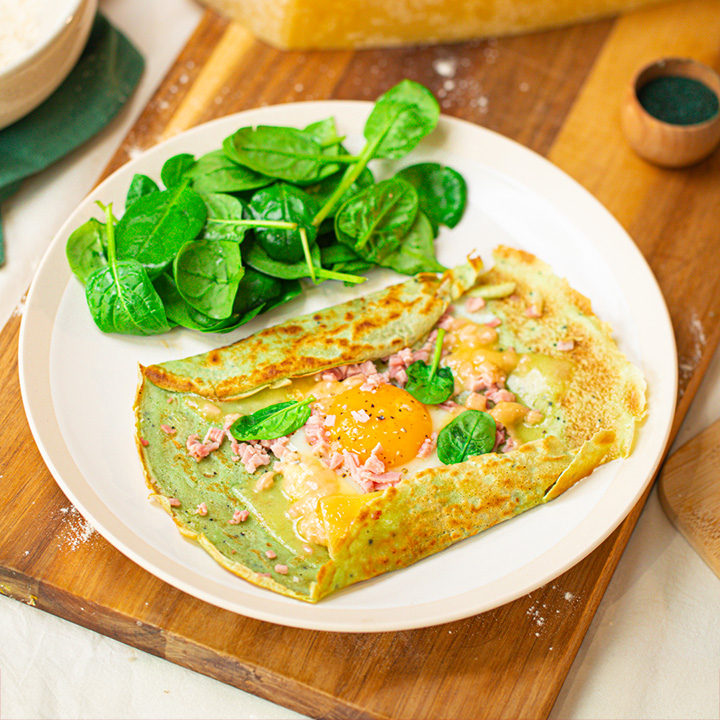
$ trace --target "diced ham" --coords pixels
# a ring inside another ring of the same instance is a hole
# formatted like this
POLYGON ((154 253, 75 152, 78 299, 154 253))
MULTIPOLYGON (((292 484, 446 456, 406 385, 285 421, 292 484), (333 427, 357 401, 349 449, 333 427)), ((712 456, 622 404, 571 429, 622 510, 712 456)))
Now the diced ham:
MULTIPOLYGON (((438 333, 437 329, 433 329, 428 336, 423 346, 418 350, 413 353, 413 361, 421 360, 428 363, 434 351, 438 333)), ((437 327, 443 327, 446 331, 452 328, 452 317, 447 314, 442 317, 446 319, 441 326, 439 322, 437 327)))
POLYGON ((524 313, 526 317, 531 318, 538 318, 542 317, 542 312, 537 305, 531 305, 526 308, 525 313, 524 313))
POLYGON ((277 554, 273 551, 271 550, 267 550, 265 553, 266 557, 270 558, 268 559, 273 559, 277 558, 277 554))
POLYGON ((224 437, 226 432, 225 428, 219 428, 211 427, 207 432, 203 441, 204 444, 209 445, 216 445, 215 449, 220 446, 224 437))
POLYGON ((430 457, 434 453, 436 449, 437 437, 437 433, 433 432, 430 436, 425 439, 422 444, 417 453, 417 457, 423 459, 430 457))
POLYGON ((176 429, 168 425, 164 424, 162 424, 159 428, 163 431, 162 432, 169 436, 175 435, 176 433, 176 429))
POLYGON ((399 387, 404 388, 408 381, 408 375, 405 369, 400 368, 395 371, 395 378, 394 376, 395 381, 399 387))
POLYGON ((363 466, 365 470, 375 474, 381 474, 385 472, 385 464, 379 456, 382 451, 382 446, 378 443, 363 466))
POLYGON ((198 515, 205 516, 208 514, 208 510, 207 506, 205 502, 201 502, 196 508, 196 512, 198 515))
POLYGON ((573 350, 575 346, 575 341, 571 339, 569 340, 565 340, 557 342, 556 346, 558 350, 563 352, 573 350))
POLYGON ((347 372, 346 377, 352 377, 357 375, 361 375, 367 377, 371 375, 377 374, 377 369, 374 362, 370 360, 368 360, 361 363, 347 366, 347 372))
POLYGON ((310 417, 304 427, 305 436, 309 446, 318 454, 324 454, 330 449, 330 441, 325 428, 325 416, 313 407, 310 417))
POLYGON ((452 329, 454 322, 451 311, 450 306, 441 317, 436 324, 437 328, 448 330, 452 329))
POLYGON ((509 452, 517 447, 517 443, 513 437, 508 433, 507 429, 504 425, 498 424, 496 427, 496 434, 495 443, 493 448, 493 452, 509 452))
POLYGON ((358 422, 366 423, 370 420, 370 416, 368 414, 365 410, 361 408, 360 410, 351 410, 351 414, 354 419, 358 422))
POLYGON ((186 447, 190 455, 197 461, 199 461, 209 455, 212 450, 203 444, 198 434, 192 434, 187 438, 186 447))
POLYGON ((376 373, 366 375, 364 381, 360 388, 363 391, 371 392, 381 385, 388 382, 387 378, 384 374, 376 373))
POLYGON ((331 470, 335 470, 339 468, 343 465, 344 459, 342 452, 332 452, 330 456, 322 460, 325 465, 331 470))
POLYGON ((495 441, 493 449, 494 452, 497 452, 502 445, 506 442, 508 437, 508 433, 506 427, 498 423, 496 426, 496 432, 495 441))
POLYGON ((262 446, 251 443, 239 443, 234 450, 236 455, 242 463, 248 473, 254 473, 257 468, 269 464, 271 461, 269 454, 262 446))
POLYGON ((140 442, 143 447, 147 447, 149 445, 149 441, 146 438, 142 437, 140 438, 140 442))
POLYGON ((292 452, 288 446, 289 440, 289 436, 282 436, 271 441, 269 448, 272 453, 279 459, 281 460, 287 456, 288 454, 292 452))
POLYGON ((500 388, 495 390, 491 390, 486 393, 486 397, 491 401, 496 404, 500 402, 515 402, 516 398, 514 394, 508 390, 503 388, 500 388))
POLYGON ((492 328, 496 328, 501 325, 501 320, 498 318, 493 318, 485 323, 488 326, 492 328))
POLYGON ((345 376, 344 369, 340 367, 326 370, 319 374, 315 376, 315 380, 319 382, 321 381, 326 382, 339 381, 343 380, 345 376))
POLYGON ((384 463, 378 455, 383 449, 378 444, 364 464, 360 463, 358 455, 345 450, 343 454, 344 461, 342 469, 349 474, 353 481, 357 483, 364 492, 371 492, 389 487, 400 481, 402 474, 396 471, 386 471, 384 463))
POLYGON ((276 564, 274 570, 279 574, 285 575, 287 574, 289 569, 287 565, 280 564, 276 564))
POLYGON ((480 297, 469 297, 465 303, 465 310, 470 313, 474 313, 485 308, 486 302, 484 298, 480 297))
POLYGON ((315 377, 316 380, 329 381, 341 381, 358 375, 365 376, 371 375, 377 373, 376 367, 373 361, 369 360, 360 363, 347 365, 329 369, 324 371, 315 377))
POLYGON ((179 499, 175 498, 169 498, 168 502, 170 506, 175 507, 179 507, 181 506, 181 502, 179 499))
POLYGON ((249 512, 246 508, 242 510, 235 510, 232 518, 227 522, 230 524, 238 524, 244 522, 249 518, 249 512))
POLYGON ((474 392, 490 392, 498 389, 504 386, 505 379, 497 367, 489 363, 482 362, 476 369, 479 370, 479 374, 471 381, 469 389, 474 392))

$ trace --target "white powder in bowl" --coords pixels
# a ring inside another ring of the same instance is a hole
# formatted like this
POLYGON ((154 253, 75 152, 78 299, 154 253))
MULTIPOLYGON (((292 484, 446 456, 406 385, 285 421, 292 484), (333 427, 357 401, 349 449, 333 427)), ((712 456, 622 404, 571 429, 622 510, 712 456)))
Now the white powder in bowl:
POLYGON ((42 8, 46 6, 45 0, 0 0, 0 69, 14 62, 30 49, 39 39, 42 26, 42 8))

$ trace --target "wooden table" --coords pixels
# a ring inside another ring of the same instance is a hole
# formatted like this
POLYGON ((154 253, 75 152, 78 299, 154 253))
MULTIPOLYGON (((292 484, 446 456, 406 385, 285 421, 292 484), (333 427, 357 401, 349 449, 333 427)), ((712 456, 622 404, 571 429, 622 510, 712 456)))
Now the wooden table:
MULTIPOLYGON (((0 528, 0 592, 308 715, 338 718, 522 718, 548 715, 640 513, 644 499, 605 543, 556 581, 499 609, 459 622, 421 630, 379 634, 322 633, 281 627, 235 615, 187 596, 137 567, 95 534, 89 535, 49 474, 32 440, 19 395, 16 352, 20 317, 12 317, 0 335, 0 375, 4 390, 0 407, 2 442, 0 501, 5 511, 0 528), (548 620, 542 633, 536 632, 538 607, 548 620)), ((258 105, 313 99, 372 99, 405 76, 423 82, 441 101, 443 112, 495 130, 546 156, 593 193, 627 229, 654 270, 669 307, 679 347, 680 391, 674 437, 718 343, 720 244, 716 240, 720 194, 720 155, 684 171, 661 170, 644 163, 629 150, 619 129, 619 100, 635 68, 659 56, 690 56, 717 68, 720 63, 720 2, 705 0, 666 5, 619 18, 521 37, 409 49, 295 53, 282 53, 254 40, 245 29, 209 11, 104 174, 111 172, 140 150, 196 124, 258 105)))

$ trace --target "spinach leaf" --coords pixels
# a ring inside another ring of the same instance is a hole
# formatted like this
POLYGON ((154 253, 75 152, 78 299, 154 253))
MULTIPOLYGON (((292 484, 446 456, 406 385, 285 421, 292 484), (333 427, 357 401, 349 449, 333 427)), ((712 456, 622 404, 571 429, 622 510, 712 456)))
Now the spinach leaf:
POLYGON ((252 196, 249 206, 250 212, 257 221, 290 222, 297 226, 293 229, 285 229, 269 226, 255 228, 255 238, 268 255, 275 260, 291 263, 297 262, 304 257, 304 253, 299 229, 304 227, 308 242, 312 244, 317 236, 317 229, 312 223, 313 218, 318 209, 317 203, 312 197, 296 186, 281 182, 260 190, 252 196))
POLYGON ((275 404, 259 410, 252 414, 239 417, 230 427, 230 432, 237 441, 246 441, 260 439, 275 439, 293 433, 305 424, 311 416, 310 404, 316 399, 312 396, 302 401, 291 401, 275 404))
POLYGON ((134 174, 126 196, 125 207, 126 212, 132 203, 139 198, 152 193, 159 192, 159 188, 156 182, 148 176, 141 174, 134 174))
POLYGON ((418 192, 420 207, 432 222, 435 235, 440 225, 445 225, 451 228, 455 227, 463 215, 467 200, 467 185, 461 174, 449 167, 436 163, 428 162, 410 166, 401 170, 397 175, 412 184, 418 192))
POLYGON ((435 128, 439 119, 440 109, 436 99, 428 89, 416 82, 409 80, 403 80, 378 98, 365 124, 364 135, 368 142, 378 141, 373 153, 375 158, 400 158, 412 150, 418 142, 435 128))
POLYGON ((301 283, 297 280, 281 280, 264 275, 247 266, 244 275, 240 283, 233 308, 233 313, 242 316, 253 311, 257 306, 261 307, 263 313, 287 302, 301 294, 302 290, 301 283))
POLYGON ((188 304, 204 314, 214 319, 221 320, 229 318, 233 311, 233 305, 239 284, 244 272, 241 262, 239 245, 235 242, 205 239, 200 241, 192 240, 185 243, 176 256, 173 265, 174 280, 179 293, 188 304))
MULTIPOLYGON (((271 258, 258 242, 254 240, 248 241, 243 245, 244 259, 245 263, 256 270, 272 277, 284 279, 297 279, 310 277, 310 270, 303 254, 302 260, 292 263, 287 263, 271 258)), ((314 267, 319 267, 321 263, 320 251, 316 244, 309 250, 314 267)))
POLYGON ((257 271, 250 267, 246 267, 243 277, 240 281, 233 306, 233 312, 242 313, 259 305, 263 305, 279 297, 283 291, 283 281, 277 278, 269 276, 257 271))
POLYGON ((166 188, 170 188, 183 182, 185 175, 195 164, 195 159, 193 155, 184 153, 170 157, 164 164, 161 170, 161 179, 166 188))
POLYGON ((72 232, 66 244, 66 256, 71 270, 80 281, 85 284, 89 276, 96 270, 106 265, 107 261, 104 248, 107 242, 106 226, 96 219, 92 218, 72 232))
POLYGON ((258 126, 241 128, 223 142, 223 148, 226 155, 236 162, 261 174, 287 181, 302 184, 315 182, 338 170, 336 163, 338 156, 325 153, 322 146, 307 132, 292 127, 258 126))
MULTIPOLYGON (((338 208, 353 196, 366 188, 375 184, 375 180, 372 172, 368 167, 364 167, 356 179, 345 189, 343 194, 339 198, 327 217, 332 218, 338 208)), ((337 189, 344 177, 341 174, 337 173, 326 178, 315 184, 304 187, 305 191, 316 199, 320 205, 326 203, 337 189)))
POLYGON ((422 359, 412 363, 407 369, 408 380, 405 386, 405 390, 418 400, 427 405, 433 405, 443 403, 451 397, 454 391, 454 379, 452 371, 449 367, 439 367, 445 330, 439 329, 431 365, 426 364, 422 359))
POLYGON ((361 258, 374 263, 380 263, 398 247, 404 235, 409 231, 415 220, 418 208, 418 199, 416 191, 409 183, 397 178, 390 178, 370 187, 359 193, 346 202, 337 214, 335 220, 335 229, 339 241, 354 250, 361 258))
POLYGON ((348 246, 337 243, 332 244, 320 248, 321 259, 323 267, 330 267, 342 263, 359 261, 364 263, 348 246))
POLYGON ((442 429, 438 435, 437 446, 437 452, 439 460, 447 465, 463 462, 473 456, 491 452, 495 444, 496 432, 496 424, 494 418, 487 413, 476 410, 465 410, 442 429))
POLYGON ((246 207, 242 201, 231 195, 224 193, 211 193, 201 195, 207 209, 207 223, 202 234, 205 239, 231 241, 238 243, 243 242, 248 226, 242 222, 246 207))
POLYGON ((185 172, 185 177, 190 179, 192 188, 200 194, 242 192, 258 189, 272 183, 274 178, 263 175, 235 162, 225 154, 223 150, 219 149, 206 154, 197 159, 194 165, 185 172))
POLYGON ((93 320, 103 332, 148 335, 166 332, 170 329, 167 320, 162 301, 152 284, 143 266, 135 260, 118 260, 115 252, 114 219, 111 205, 105 208, 107 221, 106 226, 108 241, 108 264, 97 269, 88 277, 86 285, 86 298, 93 320))
POLYGON ((356 274, 366 272, 373 267, 373 263, 364 260, 358 256, 346 246, 341 244, 337 243, 320 248, 321 260, 323 268, 329 268, 337 272, 356 274))
POLYGON ((390 254, 380 260, 379 264, 383 266, 408 275, 414 275, 421 272, 443 272, 447 269, 435 259, 434 236, 433 229, 430 222, 425 214, 419 211, 411 228, 402 239, 399 247, 390 254))
POLYGON ((348 167, 331 195, 325 202, 313 221, 317 227, 335 211, 348 190, 373 158, 399 158, 414 148, 421 139, 436 127, 439 117, 439 105, 428 89, 415 82, 405 79, 379 97, 365 125, 364 134, 367 142, 353 164, 348 167))
MULTIPOLYGON (((313 138, 319 144, 325 155, 336 155, 340 154, 342 138, 338 134, 334 118, 330 117, 310 124, 304 128, 304 132, 313 138)), ((334 170, 336 171, 340 169, 338 165, 334 170)))
POLYGON ((185 328, 206 333, 225 333, 235 329, 265 310, 265 306, 261 304, 249 310, 241 312, 233 312, 229 318, 219 320, 210 317, 194 308, 185 301, 177 290, 173 279, 167 271, 153 282, 163 301, 168 320, 175 324, 185 328))
POLYGON ((201 197, 187 186, 186 181, 167 190, 147 195, 137 199, 125 213, 117 224, 117 256, 122 259, 135 259, 143 265, 151 278, 158 276, 173 260, 179 249, 188 241, 194 239, 203 228, 207 215, 207 209, 201 197))

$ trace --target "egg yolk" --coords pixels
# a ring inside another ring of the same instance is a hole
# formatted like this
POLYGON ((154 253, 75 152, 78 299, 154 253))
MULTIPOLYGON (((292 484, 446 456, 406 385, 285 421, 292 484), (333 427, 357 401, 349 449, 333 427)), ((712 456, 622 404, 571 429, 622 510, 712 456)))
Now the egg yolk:
POLYGON ((338 442, 342 449, 358 454, 360 462, 365 462, 379 443, 382 449, 378 455, 387 468, 398 466, 416 457, 421 445, 432 432, 432 421, 427 408, 406 391, 393 385, 383 384, 372 390, 362 390, 356 386, 337 395, 327 407, 327 417, 334 416, 334 423, 325 427, 330 438, 338 442))

